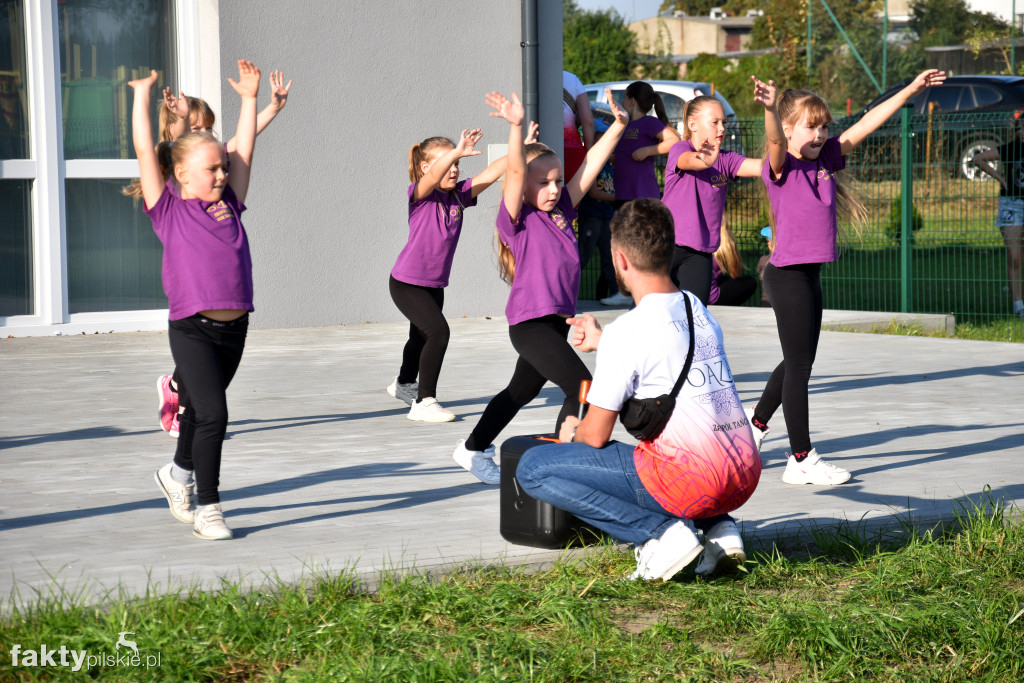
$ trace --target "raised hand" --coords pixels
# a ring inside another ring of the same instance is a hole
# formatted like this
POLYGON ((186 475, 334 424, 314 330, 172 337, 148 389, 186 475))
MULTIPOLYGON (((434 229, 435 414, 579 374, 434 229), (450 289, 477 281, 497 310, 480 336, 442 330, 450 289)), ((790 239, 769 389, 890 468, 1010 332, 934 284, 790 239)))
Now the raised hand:
POLYGON ((292 82, 292 80, 288 81, 287 85, 284 85, 283 77, 283 72, 279 70, 275 70, 270 73, 269 79, 271 86, 271 104, 279 110, 283 108, 286 104, 292 82))
POLYGON ((483 153, 479 150, 475 150, 474 146, 482 137, 481 129, 477 128, 470 131, 463 130, 457 143, 455 149, 460 157, 476 156, 483 153))
POLYGON ((928 69, 919 74, 906 88, 912 96, 924 90, 928 86, 940 84, 946 79, 946 73, 937 69, 928 69))
POLYGON ((248 60, 238 60, 239 76, 238 82, 228 77, 229 83, 240 96, 244 98, 249 97, 255 98, 258 92, 261 74, 260 70, 248 60))
POLYGON ((158 74, 156 70, 151 70, 150 75, 149 76, 127 82, 129 86, 136 90, 143 89, 148 92, 155 85, 158 78, 158 74))
POLYGON ((772 108, 777 104, 776 97, 777 92, 775 80, 770 80, 766 83, 762 82, 753 74, 751 78, 754 84, 754 101, 768 109, 772 108))
POLYGON ((609 108, 618 121, 624 124, 628 124, 629 120, 629 114, 615 101, 610 88, 605 88, 605 95, 609 108))
POLYGON ((492 91, 486 95, 487 104, 496 110, 490 113, 490 117, 499 117, 504 119, 513 126, 517 126, 521 125, 525 114, 520 98, 516 93, 512 93, 511 99, 505 97, 496 91, 492 91))
POLYGON ((527 134, 524 140, 524 144, 528 145, 538 142, 539 124, 533 121, 530 121, 527 128, 527 134))
POLYGON ((175 114, 178 118, 186 121, 189 119, 190 109, 187 98, 182 91, 179 96, 175 96, 169 87, 163 88, 163 101, 168 110, 175 114))

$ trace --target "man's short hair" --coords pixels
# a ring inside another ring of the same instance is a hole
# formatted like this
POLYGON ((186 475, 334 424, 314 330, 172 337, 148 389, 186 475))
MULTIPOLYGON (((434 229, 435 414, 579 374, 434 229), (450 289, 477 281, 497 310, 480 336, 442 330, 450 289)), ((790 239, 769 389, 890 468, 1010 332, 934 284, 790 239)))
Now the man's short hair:
POLYGON ((633 267, 642 272, 652 274, 670 274, 675 246, 674 220, 670 211, 660 200, 648 198, 639 198, 628 202, 616 211, 611 223, 611 239, 626 255, 633 267))

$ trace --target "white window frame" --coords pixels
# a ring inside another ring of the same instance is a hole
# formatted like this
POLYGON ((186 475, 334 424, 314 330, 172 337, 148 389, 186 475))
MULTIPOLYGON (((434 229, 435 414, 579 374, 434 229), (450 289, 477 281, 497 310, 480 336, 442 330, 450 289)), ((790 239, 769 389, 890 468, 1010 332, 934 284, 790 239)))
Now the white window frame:
MULTIPOLYGON (((0 316, 0 333, 17 336, 167 329, 167 309, 79 313, 69 314, 68 296, 65 187, 66 179, 134 178, 138 176, 138 165, 134 159, 65 160, 63 147, 62 108, 57 0, 25 0, 26 66, 26 91, 29 113, 30 158, 26 160, 0 160, 0 180, 31 180, 31 191, 33 315, 0 316)), ((175 14, 180 90, 201 95, 218 111, 220 106, 218 0, 175 0, 175 14)))

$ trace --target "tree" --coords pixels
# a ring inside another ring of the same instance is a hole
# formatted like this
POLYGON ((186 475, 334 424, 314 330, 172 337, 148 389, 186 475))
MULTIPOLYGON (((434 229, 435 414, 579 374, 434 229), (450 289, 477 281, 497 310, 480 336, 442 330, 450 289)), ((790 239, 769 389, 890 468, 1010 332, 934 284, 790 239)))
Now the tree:
POLYGON ((583 83, 631 79, 632 69, 637 62, 636 38, 621 16, 615 10, 593 11, 580 10, 574 0, 564 0, 563 5, 563 68, 579 77, 583 83))
POLYGON ((967 42, 973 35, 1000 34, 1010 37, 1010 25, 990 13, 971 11, 964 0, 912 0, 910 7, 911 16, 910 27, 918 36, 921 44, 925 47, 961 44, 967 42))
POLYGON ((676 78, 679 68, 669 60, 672 52, 671 42, 666 36, 660 37, 653 46, 639 46, 635 35, 628 27, 623 17, 613 10, 595 11, 581 10, 574 0, 564 0, 563 5, 563 69, 577 75, 583 83, 623 80, 638 78, 654 79, 661 78, 676 78), (638 48, 642 48, 645 54, 638 54, 638 48))

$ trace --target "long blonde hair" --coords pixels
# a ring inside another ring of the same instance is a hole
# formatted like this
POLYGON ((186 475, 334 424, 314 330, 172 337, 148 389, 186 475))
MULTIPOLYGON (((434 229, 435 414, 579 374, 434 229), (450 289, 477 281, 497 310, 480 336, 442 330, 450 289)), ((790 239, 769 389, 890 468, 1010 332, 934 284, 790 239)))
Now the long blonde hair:
MULTIPOLYGON (((157 157, 162 177, 165 183, 173 176, 175 167, 183 164, 196 148, 202 144, 211 143, 221 147, 221 143, 212 133, 204 132, 186 133, 174 142, 161 141, 157 146, 157 157)), ((135 179, 127 186, 122 189, 122 194, 135 198, 141 198, 143 194, 140 179, 135 179)))
MULTIPOLYGON (((780 119, 784 124, 795 125, 806 113, 806 119, 809 125, 814 126, 832 122, 833 118, 826 101, 821 97, 812 91, 787 89, 782 94, 777 103, 780 119)), ((859 236, 862 223, 866 222, 867 214, 865 206, 852 194, 845 170, 834 173, 836 189, 836 211, 842 233, 842 222, 848 223, 859 236)), ((771 202, 767 200, 767 187, 764 188, 769 223, 772 228, 771 249, 775 246, 778 236, 778 225, 771 202)), ((766 137, 764 145, 764 158, 768 157, 768 142, 766 137)))
MULTIPOLYGON (((514 283, 516 265, 514 255, 508 245, 502 241, 500 236, 496 231, 498 254, 499 277, 510 286, 514 283)), ((553 149, 542 143, 532 143, 525 146, 525 155, 527 162, 527 175, 529 171, 529 164, 538 159, 549 157, 558 158, 553 149)))
POLYGON ((720 229, 720 246, 714 253, 714 257, 721 271, 733 279, 740 277, 743 271, 743 265, 737 247, 736 241, 725 216, 723 216, 720 229))

